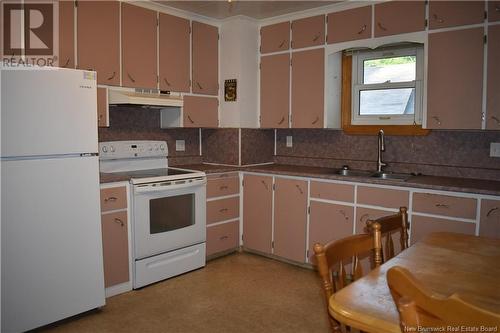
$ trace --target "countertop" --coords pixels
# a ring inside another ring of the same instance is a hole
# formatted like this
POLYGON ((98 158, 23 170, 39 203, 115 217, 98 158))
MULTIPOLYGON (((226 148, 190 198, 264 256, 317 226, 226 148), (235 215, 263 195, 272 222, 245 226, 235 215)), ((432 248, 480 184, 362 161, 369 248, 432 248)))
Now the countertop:
MULTIPOLYGON (((207 164, 194 164, 190 165, 180 165, 171 167, 203 171, 209 174, 236 171, 242 171, 283 175, 325 179, 385 185, 428 189, 446 191, 450 191, 500 196, 500 181, 476 179, 433 176, 420 175, 411 177, 405 181, 397 180, 380 179, 364 176, 343 176, 335 174, 332 168, 315 167, 291 165, 272 164, 257 166, 242 167, 207 164)), ((123 181, 128 181, 127 177, 101 173, 100 176, 101 183, 105 183, 123 181)))

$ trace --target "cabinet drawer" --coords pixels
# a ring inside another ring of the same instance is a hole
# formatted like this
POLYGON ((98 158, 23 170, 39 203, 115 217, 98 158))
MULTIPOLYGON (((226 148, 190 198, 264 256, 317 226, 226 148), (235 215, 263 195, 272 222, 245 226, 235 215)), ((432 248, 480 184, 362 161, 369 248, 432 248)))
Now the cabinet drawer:
POLYGON ((421 216, 417 216, 413 215, 411 221, 411 245, 421 240, 425 236, 430 233, 437 232, 449 232, 462 233, 472 235, 476 234, 475 233, 476 224, 474 223, 457 221, 437 218, 421 216))
POLYGON ((311 198, 317 198, 321 199, 338 201, 349 202, 354 202, 354 186, 345 184, 341 184, 331 183, 312 181, 310 189, 311 193, 311 198))
POLYGON ((408 207, 409 203, 409 191, 391 189, 371 187, 359 186, 357 196, 357 204, 363 204, 391 208, 408 207))
POLYGON ((415 193, 413 199, 413 211, 418 212, 439 215, 453 217, 472 219, 476 219, 477 200, 473 198, 466 198, 443 195, 423 193, 415 193))
POLYGON ((239 193, 239 177, 229 177, 209 178, 207 184, 207 198, 225 196, 239 193))
POLYGON ((220 225, 209 227, 207 228, 206 251, 206 255, 209 256, 209 255, 238 247, 239 231, 239 221, 232 222, 226 223, 220 225))
POLYGON ((500 239, 500 200, 489 200, 483 199, 481 202, 481 212, 480 223, 479 236, 494 238, 500 239))
POLYGON ((127 208, 126 186, 120 186, 122 187, 105 188, 101 189, 100 197, 101 201, 101 212, 105 212, 107 211, 127 208))
POLYGON ((217 222, 231 219, 239 217, 239 197, 235 197, 233 198, 224 199, 207 202, 207 224, 209 224, 217 222))
POLYGON ((122 211, 109 214, 105 214, 101 216, 102 230, 103 254, 104 275, 105 287, 108 287, 129 281, 129 267, 128 242, 127 219, 127 211, 122 211))

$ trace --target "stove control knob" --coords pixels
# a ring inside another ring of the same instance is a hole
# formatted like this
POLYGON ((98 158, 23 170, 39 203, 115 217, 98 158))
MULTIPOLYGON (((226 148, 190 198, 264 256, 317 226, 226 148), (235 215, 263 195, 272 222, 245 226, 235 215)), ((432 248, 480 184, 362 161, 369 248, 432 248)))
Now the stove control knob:
POLYGON ((111 146, 110 149, 111 152, 115 152, 115 147, 113 146, 111 146))
POLYGON ((153 150, 153 147, 151 146, 150 145, 148 150, 151 151, 153 150))
POLYGON ((102 150, 103 153, 107 153, 108 151, 108 150, 107 146, 102 146, 101 150, 102 150))
POLYGON ((159 149, 158 145, 155 145, 155 151, 158 151, 159 149))
POLYGON ((160 148, 163 152, 165 148, 164 144, 163 143, 162 145, 161 143, 160 148))

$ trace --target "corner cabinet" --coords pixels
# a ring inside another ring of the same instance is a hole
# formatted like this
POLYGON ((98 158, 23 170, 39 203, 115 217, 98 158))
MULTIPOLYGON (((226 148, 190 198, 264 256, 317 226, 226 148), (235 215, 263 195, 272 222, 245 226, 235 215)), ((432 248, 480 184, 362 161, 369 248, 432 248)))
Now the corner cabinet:
POLYGON ((219 86, 218 81, 218 27, 194 21, 192 23, 192 92, 197 94, 212 95, 218 95, 219 86))

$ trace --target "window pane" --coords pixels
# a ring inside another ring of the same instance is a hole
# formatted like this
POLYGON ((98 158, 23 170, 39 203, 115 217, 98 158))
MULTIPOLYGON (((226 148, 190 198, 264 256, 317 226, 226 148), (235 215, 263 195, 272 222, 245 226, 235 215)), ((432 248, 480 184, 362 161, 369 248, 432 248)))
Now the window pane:
POLYGON ((415 80, 416 76, 416 56, 401 56, 399 57, 385 58, 366 60, 363 63, 363 84, 372 84, 388 82, 406 82, 415 80))
POLYGON ((359 100, 360 104, 359 111, 359 115, 401 115, 414 114, 415 102, 415 88, 403 88, 401 89, 366 90, 360 92, 359 100))

